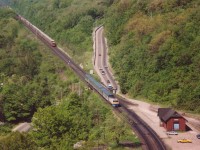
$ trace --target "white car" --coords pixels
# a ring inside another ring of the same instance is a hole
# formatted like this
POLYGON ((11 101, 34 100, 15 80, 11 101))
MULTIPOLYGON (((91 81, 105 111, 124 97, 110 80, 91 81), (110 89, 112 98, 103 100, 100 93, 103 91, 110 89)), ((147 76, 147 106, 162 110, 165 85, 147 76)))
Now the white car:
POLYGON ((105 75, 105 71, 102 70, 101 74, 104 75, 105 75))
POLYGON ((179 134, 175 131, 169 131, 165 133, 168 135, 177 135, 179 134))

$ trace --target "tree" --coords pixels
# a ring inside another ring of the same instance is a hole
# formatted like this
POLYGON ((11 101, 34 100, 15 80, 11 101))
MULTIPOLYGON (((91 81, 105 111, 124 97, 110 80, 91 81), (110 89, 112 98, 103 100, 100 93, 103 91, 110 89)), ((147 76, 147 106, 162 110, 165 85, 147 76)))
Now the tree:
POLYGON ((33 133, 34 138, 35 138, 38 145, 44 147, 49 147, 57 142, 59 142, 65 134, 69 132, 72 125, 71 119, 69 117, 68 113, 61 109, 54 106, 50 106, 42 109, 40 108, 34 115, 32 121, 34 130, 33 133))
POLYGON ((9 135, 4 137, 0 139, 0 149, 3 150, 13 150, 20 149, 33 150, 37 150, 37 146, 35 142, 33 140, 29 135, 25 133, 14 132, 10 134, 9 135))

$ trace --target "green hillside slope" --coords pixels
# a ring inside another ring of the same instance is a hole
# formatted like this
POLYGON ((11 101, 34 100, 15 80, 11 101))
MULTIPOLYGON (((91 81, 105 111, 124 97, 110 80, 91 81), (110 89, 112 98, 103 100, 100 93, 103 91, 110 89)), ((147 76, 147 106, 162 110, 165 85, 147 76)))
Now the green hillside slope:
POLYGON ((0 95, 0 149, 5 150, 24 149, 28 150, 45 149, 65 149, 69 150, 73 149, 73 145, 80 141, 83 145, 83 149, 93 149, 96 147, 103 147, 107 149, 125 149, 125 145, 121 145, 124 141, 128 141, 135 147, 141 147, 138 137, 134 135, 130 126, 113 114, 112 110, 112 106, 107 105, 97 94, 87 89, 70 68, 64 66, 64 62, 52 54, 50 49, 46 46, 31 32, 19 21, 15 19, 16 14, 10 8, 0 8, 0 95), (12 127, 19 123, 26 121, 31 122, 32 130, 27 133, 11 132, 12 127))
POLYGON ((10 5, 19 13, 41 29, 48 34, 57 41, 59 45, 62 45, 62 47, 67 47, 68 53, 76 59, 79 63, 83 62, 83 65, 87 67, 88 64, 91 64, 91 60, 87 53, 91 56, 92 50, 92 38, 91 36, 94 23, 97 18, 102 18, 106 8, 112 3, 106 0, 96 0, 98 1, 90 0, 84 0, 86 1, 78 0, 53 0, 31 1, 26 0, 14 1, 10 0, 10 5))
POLYGON ((200 62, 199 63, 200 55, 200 5, 198 1, 185 0, 181 1, 177 0, 171 0, 165 1, 159 0, 137 1, 133 1, 129 0, 125 1, 121 0, 121 1, 113 5, 106 16, 106 27, 111 49, 111 63, 115 71, 121 86, 122 93, 129 93, 132 97, 140 96, 144 97, 152 101, 167 104, 167 105, 200 113, 200 62))
POLYGON ((68 69, 64 67, 62 61, 57 58, 53 57, 48 48, 47 48, 36 40, 36 38, 21 25, 15 18, 15 13, 9 9, 0 9, 0 26, 1 30, 0 35, 0 121, 13 123, 17 122, 30 120, 35 112, 38 108, 42 108, 56 103, 56 101, 60 99, 60 89, 62 88, 63 92, 63 96, 69 95, 69 87, 67 86, 77 79, 73 73, 68 69), (60 81, 59 73, 62 72, 64 76, 64 69, 66 70, 68 78, 64 81, 60 81))
POLYGON ((141 97, 151 101, 160 103, 177 108, 196 112, 200 113, 200 88, 199 84, 200 80, 199 74, 200 70, 199 56, 200 34, 199 28, 200 24, 200 5, 198 1, 194 0, 144 0, 100 0, 96 1, 92 0, 51 0, 35 1, 22 0, 18 1, 12 1, 11 5, 19 12, 57 40, 59 44, 63 45, 69 48, 71 53, 80 62, 84 62, 86 66, 91 63, 90 57, 92 57, 92 41, 91 37, 92 29, 99 22, 104 23, 110 48, 110 61, 115 71, 115 73, 120 84, 122 93, 127 93, 132 97, 141 97))

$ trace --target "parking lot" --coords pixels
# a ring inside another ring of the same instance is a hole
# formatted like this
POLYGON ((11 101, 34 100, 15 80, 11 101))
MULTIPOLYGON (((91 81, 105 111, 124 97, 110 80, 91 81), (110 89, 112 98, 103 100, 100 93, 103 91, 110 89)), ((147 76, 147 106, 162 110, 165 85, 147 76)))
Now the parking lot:
POLYGON ((198 132, 194 131, 186 131, 188 132, 184 132, 177 134, 179 135, 169 135, 168 138, 164 139, 164 142, 170 147, 174 150, 200 150, 200 139, 197 138, 196 135, 198 132), (192 143, 177 143, 177 140, 183 139, 183 138, 187 139, 192 140, 192 143))
MULTIPOLYGON (((127 105, 127 106, 130 110, 134 111, 151 127, 159 136, 164 142, 169 150, 200 150, 200 139, 199 139, 195 136, 200 133, 200 131, 199 131, 190 124, 190 120, 194 120, 193 118, 186 118, 188 121, 187 125, 189 126, 190 130, 186 132, 178 132, 178 135, 168 135, 166 134, 166 130, 162 127, 159 126, 160 121, 158 115, 157 117, 157 113, 156 109, 152 109, 152 105, 145 102, 140 101, 131 99, 127 100, 132 103, 134 104, 132 105, 127 105), (184 138, 187 139, 192 140, 192 143, 178 143, 177 140, 184 139, 184 138)), ((199 120, 195 120, 198 125, 200 122, 199 120)))

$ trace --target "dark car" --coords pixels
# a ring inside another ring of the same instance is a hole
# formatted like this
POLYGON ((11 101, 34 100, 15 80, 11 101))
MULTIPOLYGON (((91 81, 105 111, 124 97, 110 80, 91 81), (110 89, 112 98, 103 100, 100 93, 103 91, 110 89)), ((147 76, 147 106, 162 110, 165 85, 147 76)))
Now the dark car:
POLYGON ((196 136, 199 140, 200 138, 200 134, 197 134, 196 136))

